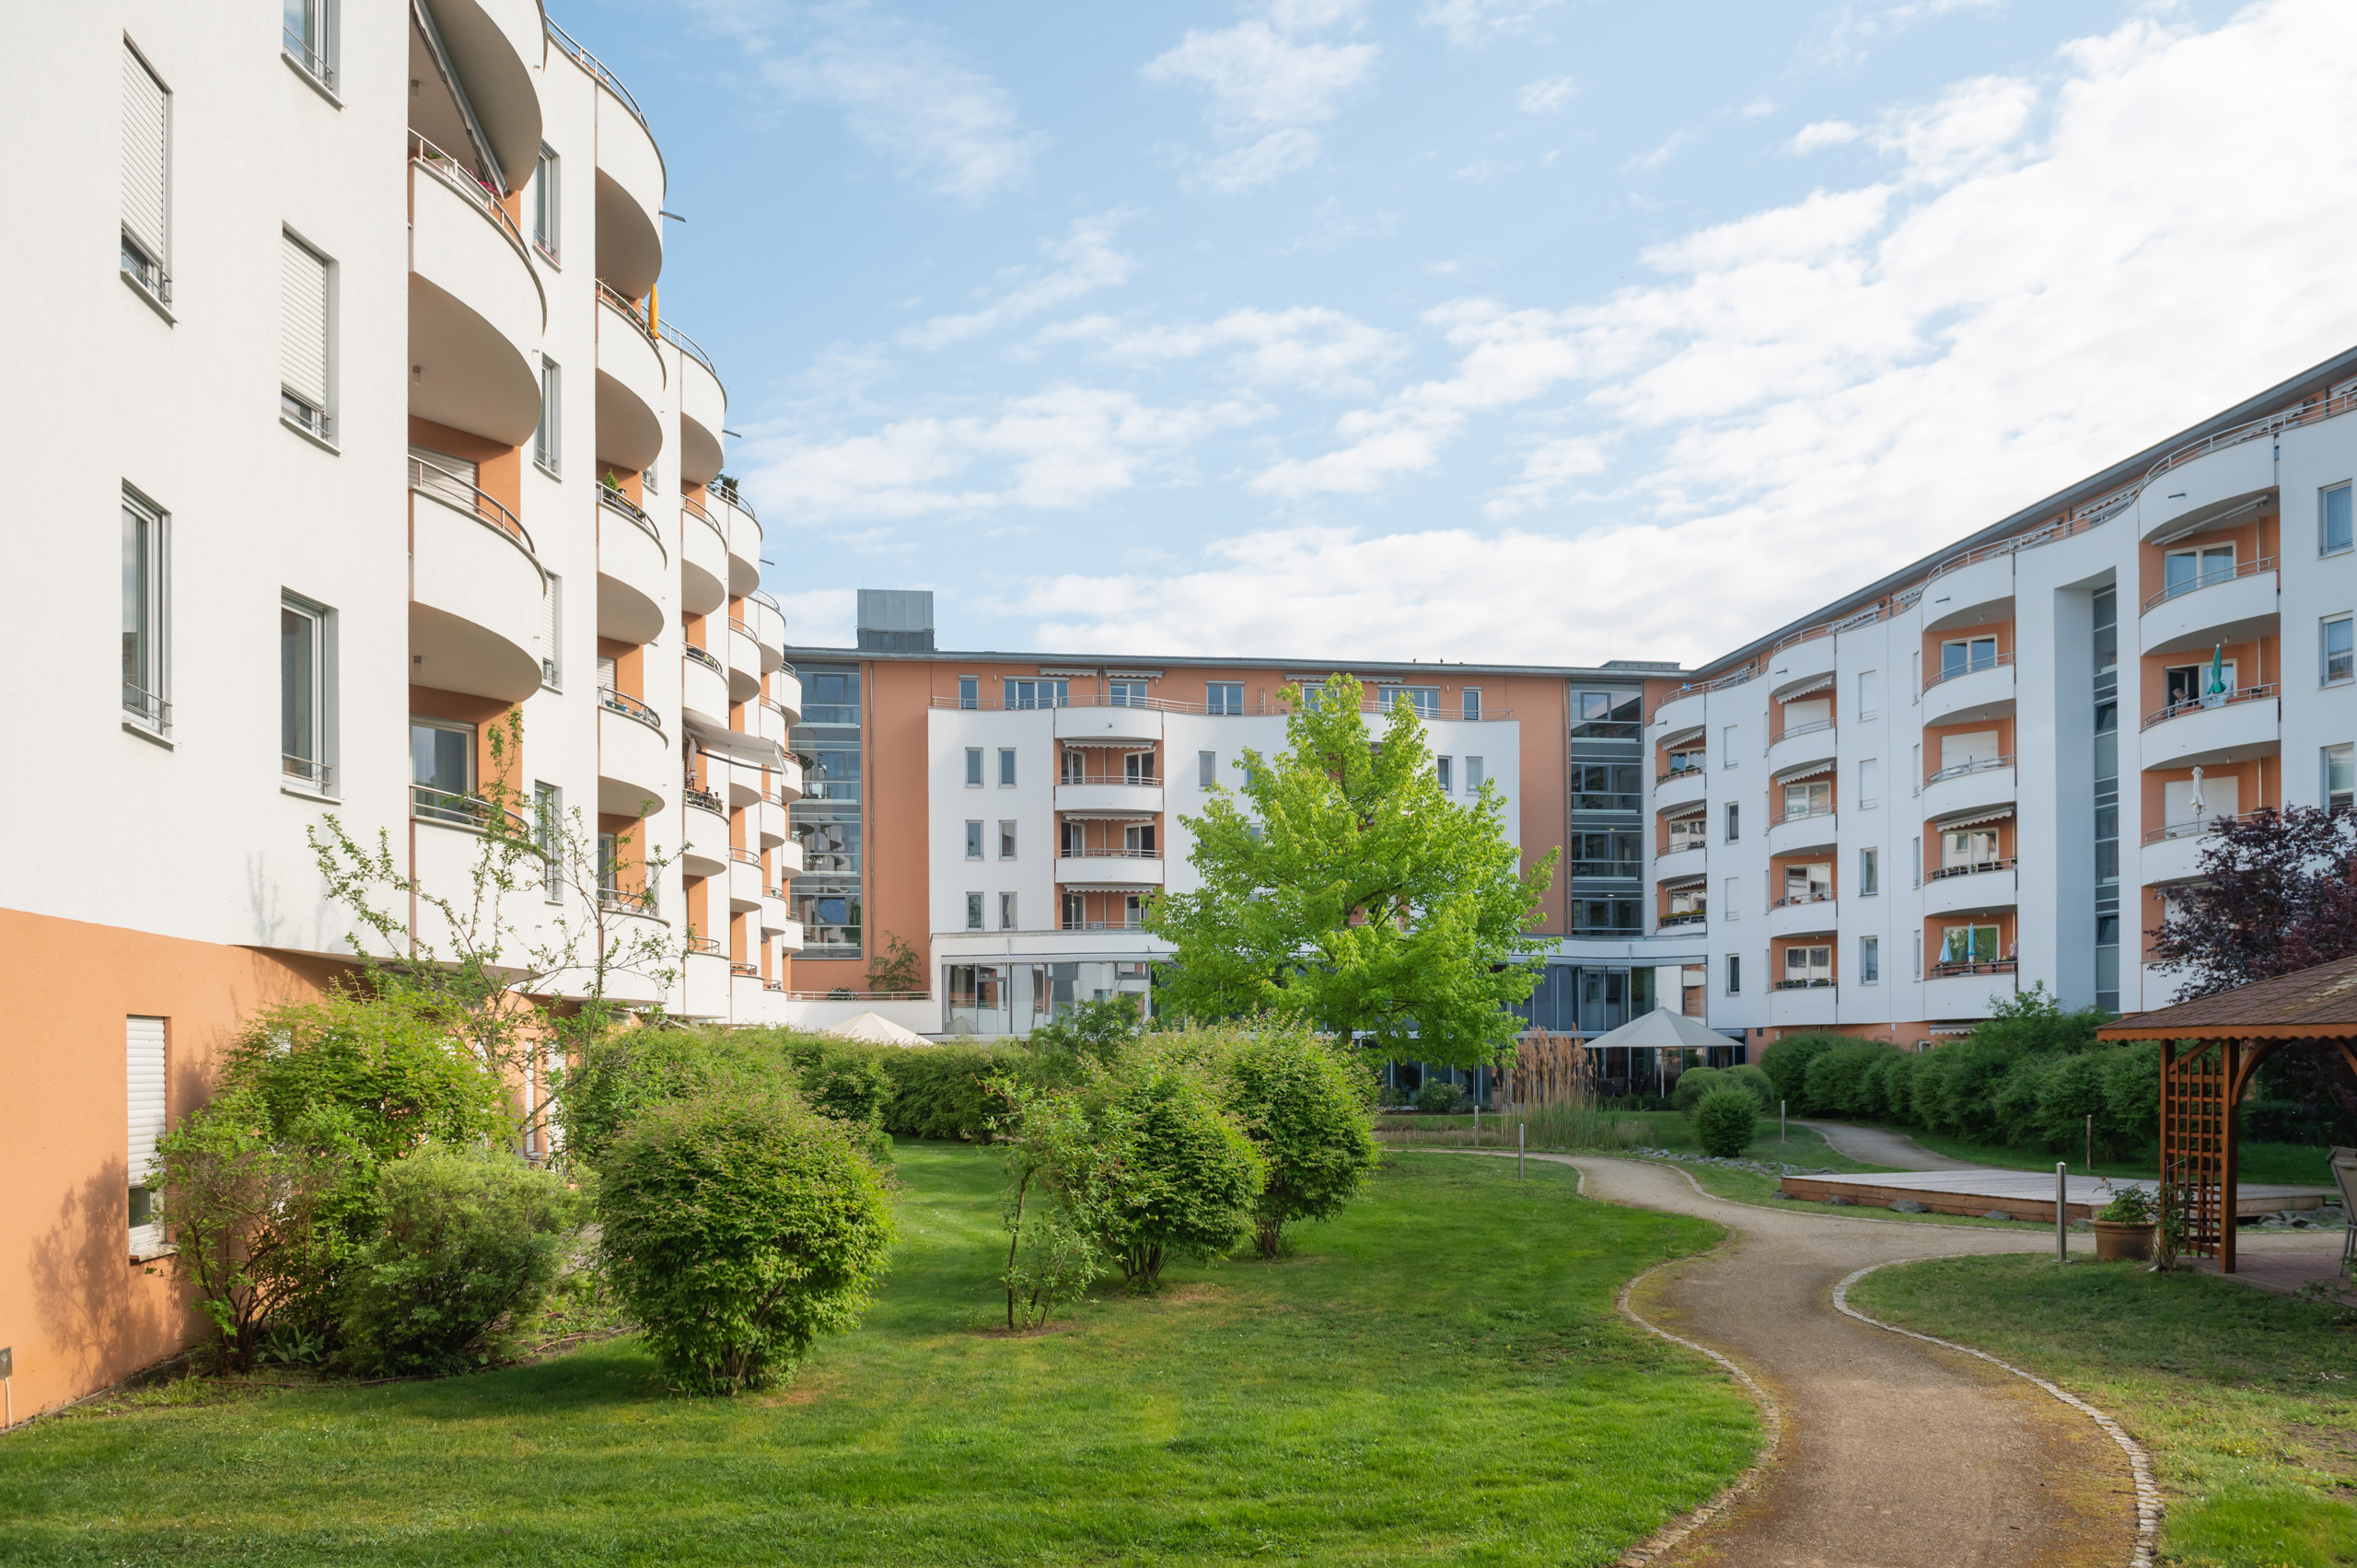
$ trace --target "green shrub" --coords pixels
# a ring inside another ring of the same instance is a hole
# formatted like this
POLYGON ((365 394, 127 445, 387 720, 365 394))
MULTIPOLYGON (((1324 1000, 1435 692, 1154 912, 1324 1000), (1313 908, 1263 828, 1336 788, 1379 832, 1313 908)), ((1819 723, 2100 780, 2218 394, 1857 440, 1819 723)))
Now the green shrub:
POLYGON ((460 1143, 497 1138, 506 1131, 504 1087, 426 1005, 400 993, 376 997, 337 992, 315 1001, 280 1005, 256 1014, 224 1054, 220 1083, 249 1090, 272 1138, 297 1140, 332 1123, 375 1162, 394 1159, 429 1140, 460 1143))
POLYGON ((989 1086, 995 1080, 1026 1081, 1032 1076, 1032 1058, 1018 1047, 942 1044, 921 1047, 888 1048, 877 1059, 894 1086, 886 1115, 886 1128, 893 1134, 913 1138, 991 1143, 996 1121, 1008 1110, 1004 1096, 989 1086))
POLYGON ((581 1221, 581 1202, 557 1175, 528 1166, 510 1153, 481 1146, 435 1144, 386 1167, 378 1180, 386 1229, 355 1261, 345 1287, 344 1358, 359 1370, 378 1375, 438 1374, 478 1366, 496 1357, 502 1337, 536 1311, 557 1274, 564 1248, 581 1221))
POLYGON ((574 1062, 550 1077, 566 1152, 598 1167, 610 1143, 637 1117, 652 1108, 721 1091, 731 1085, 752 1094, 783 1084, 787 1068, 773 1044, 749 1031, 717 1031, 652 1026, 614 1030, 585 1045, 574 1062))
POLYGON ((1727 1084, 1746 1088, 1755 1096, 1763 1115, 1775 1112, 1778 1097, 1773 1082, 1762 1069, 1757 1065, 1744 1064, 1718 1071, 1727 1084))
POLYGON ((1754 1140, 1760 1109, 1755 1097, 1746 1089, 1728 1086, 1714 1089, 1701 1098, 1694 1114, 1698 1139, 1705 1152, 1718 1157, 1739 1157, 1754 1140))
POLYGON ((1705 1066, 1687 1068, 1677 1080, 1671 1098, 1673 1108, 1679 1112, 1690 1114, 1695 1107, 1705 1095, 1716 1088, 1729 1086, 1724 1072, 1705 1066))
POLYGON ((1881 1107, 1880 1116, 1894 1122, 1912 1123, 1918 1121, 1914 1107, 1914 1081, 1922 1058, 1919 1052, 1903 1048, 1891 1051, 1876 1070, 1875 1092, 1881 1107))
POLYGON ((1104 1242, 1129 1283, 1153 1290, 1167 1261, 1173 1255, 1223 1257, 1256 1228, 1258 1202, 1267 1181, 1267 1163, 1239 1123, 1223 1109, 1209 1075, 1199 1066, 1151 1052, 1134 1051, 1111 1068, 1094 1067, 1088 1090, 1097 1142, 1112 1167, 1104 1242))
POLYGON ((1991 1017, 1976 1024, 1969 1038, 2011 1052, 2054 1054, 2088 1051, 2097 1047, 2095 1031, 2111 1016, 2096 1006, 2066 1013, 2040 981, 2029 991, 1998 998, 1991 1017))
POLYGON ((2005 1143, 2042 1147, 2046 1144, 2041 1110, 2050 1075, 2070 1059, 2064 1056, 2023 1054, 2014 1058, 1991 1086, 1989 1098, 1998 1137, 2005 1143))
POLYGON ((1770 1045, 1759 1063, 1774 1086, 1777 1095, 1794 1115, 1805 1113, 1808 1103, 1805 1085, 1806 1069, 1817 1057, 1836 1045, 1847 1042, 1847 1037, 1818 1035, 1786 1035, 1770 1045))
POLYGON ((1044 1057, 1081 1057, 1109 1062, 1142 1033, 1141 999, 1133 994, 1117 994, 1107 998, 1077 1000, 1049 1024, 1032 1030, 1027 1041, 1034 1054, 1044 1057))
POLYGON ((1283 1226, 1295 1219, 1327 1219, 1339 1213, 1370 1176, 1379 1159, 1371 1127, 1375 1084, 1363 1061, 1301 1026, 1266 1019, 1230 1038, 1214 1062, 1226 1110, 1239 1122, 1265 1161, 1266 1176, 1255 1207, 1256 1245, 1261 1257, 1274 1257, 1281 1249, 1283 1226))
POLYGON ((2145 1041, 2114 1047, 2097 1054, 2105 1112, 2098 1120, 2098 1135, 2108 1134, 2113 1149, 2141 1149, 2157 1143, 2160 1070, 2160 1042, 2145 1041))
POLYGON ((1806 1108, 1811 1113, 1856 1118, 1875 1118, 1883 1112, 1877 1078, 1883 1063, 1894 1049, 1884 1041, 1844 1039, 1829 1042, 1824 1050, 1814 1054, 1802 1074, 1806 1108))
POLYGON ((820 1334, 852 1326, 884 1263, 895 1230, 880 1172, 863 1152, 856 1129, 812 1111, 788 1090, 727 1092, 651 1107, 628 1122, 603 1153, 597 1199, 603 1265, 674 1385, 688 1391, 727 1393, 761 1387, 798 1363, 820 1334))
POLYGON ((1978 1142, 2002 1142, 1994 1095, 2017 1055, 2012 1049, 1968 1037, 1928 1052, 1915 1075, 1915 1108, 1920 1123, 1978 1142))
POLYGON ((1462 1090, 1453 1082, 1446 1078, 1434 1075, 1426 1077, 1415 1093, 1412 1102, 1418 1111, 1440 1113, 1453 1113, 1459 1109, 1466 1098, 1462 1090))

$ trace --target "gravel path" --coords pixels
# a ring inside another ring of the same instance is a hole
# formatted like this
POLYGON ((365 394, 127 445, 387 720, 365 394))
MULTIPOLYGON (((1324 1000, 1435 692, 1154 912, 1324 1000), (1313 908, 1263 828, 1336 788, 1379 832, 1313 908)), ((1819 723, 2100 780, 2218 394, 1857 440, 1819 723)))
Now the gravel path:
POLYGON ((1586 1193, 1600 1200, 1708 1217, 1736 1232, 1724 1249, 1657 1271, 1639 1284, 1631 1305, 1650 1323, 1724 1353, 1763 1386, 1781 1409, 1781 1446, 1754 1489, 1650 1562, 1737 1568, 2122 1568, 2136 1550, 2135 1491, 2124 1451, 2091 1420, 2030 1383, 1982 1361, 1875 1328, 1836 1311, 1833 1285, 1865 1265, 1942 1255, 2032 1250, 2051 1247, 2050 1235, 2024 1226, 2020 1234, 1768 1209, 1704 1196, 1674 1168, 1620 1159, 1565 1158, 1585 1173, 1586 1193))
POLYGON ((1868 1127, 1829 1121, 1795 1119, 1793 1123, 1817 1132, 1838 1152, 1859 1162, 1901 1170, 1921 1171, 1979 1168, 1974 1163, 1937 1154, 1903 1134, 1868 1127))

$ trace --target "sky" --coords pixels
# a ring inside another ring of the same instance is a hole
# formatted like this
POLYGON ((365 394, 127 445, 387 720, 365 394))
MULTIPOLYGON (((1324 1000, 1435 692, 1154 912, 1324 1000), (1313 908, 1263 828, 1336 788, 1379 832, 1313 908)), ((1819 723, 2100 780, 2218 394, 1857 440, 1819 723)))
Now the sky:
POLYGON ((1257 0, 1132 5, 1032 0, 554 0, 550 15, 606 61, 645 109, 669 168, 663 314, 711 350, 729 391, 730 464, 765 524, 765 577, 800 645, 849 644, 857 587, 933 588, 940 646, 1044 652, 1590 663, 1619 657, 1702 663, 2357 342, 2357 3, 2114 0, 1257 0))

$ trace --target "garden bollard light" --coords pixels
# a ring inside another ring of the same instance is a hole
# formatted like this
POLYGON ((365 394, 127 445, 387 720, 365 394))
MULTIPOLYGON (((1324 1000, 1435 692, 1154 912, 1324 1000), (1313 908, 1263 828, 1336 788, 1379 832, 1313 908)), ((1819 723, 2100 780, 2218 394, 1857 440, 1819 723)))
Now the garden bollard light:
POLYGON ((2068 1263, 2067 1246, 2068 1225, 2067 1203, 2067 1162, 2057 1162, 2055 1173, 2056 1239, 2058 1263, 2068 1263))
POLYGON ((1517 1180, 1525 1179, 1526 1124, 1517 1121, 1517 1180))
POLYGON ((1480 1141, 1480 1109, 1477 1100, 1473 1108, 1472 1132, 1472 1145, 1478 1149, 1480 1141))
POLYGON ((2092 1175, 2093 1157, 2092 1151, 2092 1113, 2086 1116, 2086 1156, 2085 1167, 2088 1174, 2092 1175))
POLYGON ((1780 1129, 1780 1144, 1787 1141, 1786 1116, 1786 1102, 1780 1098, 1779 1107, 1780 1129))

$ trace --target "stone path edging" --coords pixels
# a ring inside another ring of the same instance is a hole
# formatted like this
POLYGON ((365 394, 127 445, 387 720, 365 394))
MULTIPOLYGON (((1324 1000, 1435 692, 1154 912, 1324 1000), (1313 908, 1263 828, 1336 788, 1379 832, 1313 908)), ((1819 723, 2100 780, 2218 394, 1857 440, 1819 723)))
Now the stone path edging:
POLYGON ((2050 1396, 2087 1415, 2125 1452, 2130 1461, 2137 1497, 2138 1530, 2130 1568, 2152 1568, 2155 1562, 2156 1537, 2164 1508, 2160 1492, 2153 1479, 2149 1456, 2111 1416, 2052 1383, 1983 1351, 1941 1338, 1908 1330, 1864 1314, 1848 1303, 1849 1287, 1869 1274, 1900 1260, 1883 1261, 1863 1267, 1840 1281, 1832 1290, 1833 1306, 1843 1314, 1873 1327, 1974 1356, 2037 1386, 2050 1396))

